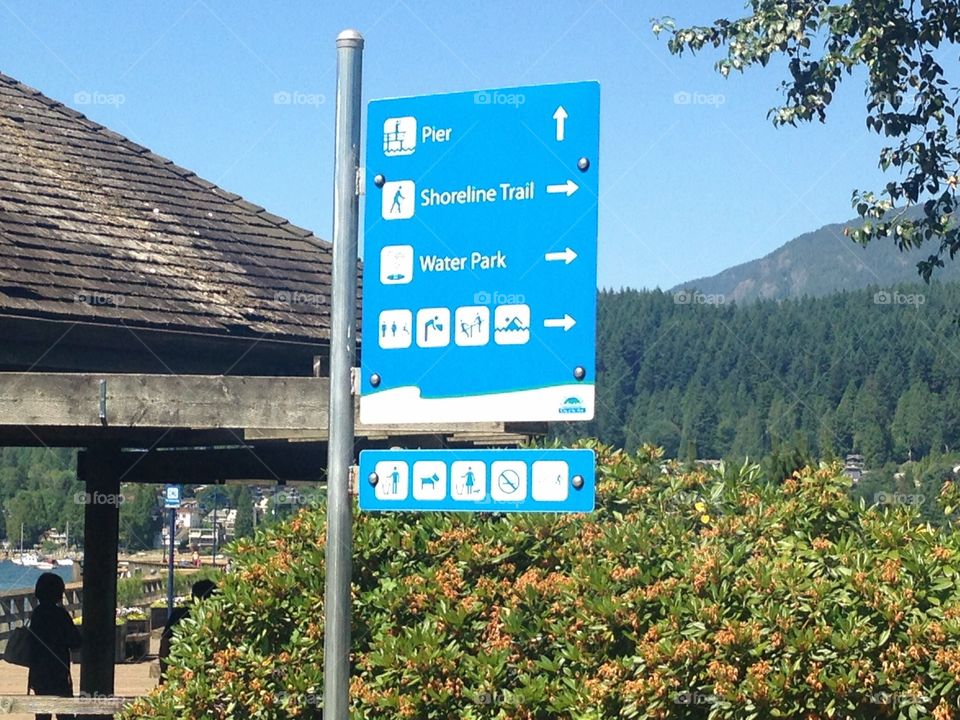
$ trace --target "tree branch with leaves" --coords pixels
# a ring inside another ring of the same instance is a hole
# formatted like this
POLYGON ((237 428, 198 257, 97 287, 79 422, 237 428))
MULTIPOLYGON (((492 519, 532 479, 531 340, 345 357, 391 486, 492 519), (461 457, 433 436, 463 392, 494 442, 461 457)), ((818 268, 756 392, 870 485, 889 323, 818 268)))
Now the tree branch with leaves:
POLYGON ((826 119, 827 111, 841 82, 860 69, 866 70, 866 124, 869 129, 890 139, 891 144, 881 148, 879 168, 899 176, 887 183, 882 191, 854 190, 852 203, 864 221, 860 227, 847 230, 850 237, 861 244, 890 237, 902 251, 934 243, 927 258, 918 264, 918 271, 928 282, 933 272, 960 251, 957 188, 960 171, 960 126, 957 121, 958 88, 948 80, 941 61, 957 58, 957 42, 960 37, 960 0, 854 0, 838 3, 821 0, 751 0, 746 8, 750 14, 737 20, 719 19, 709 26, 678 27, 672 17, 652 20, 654 34, 666 33, 670 53, 696 52, 706 47, 723 48, 727 54, 715 64, 722 76, 757 65, 766 66, 774 56, 787 58, 789 77, 781 83, 785 101, 768 114, 776 126, 826 119))

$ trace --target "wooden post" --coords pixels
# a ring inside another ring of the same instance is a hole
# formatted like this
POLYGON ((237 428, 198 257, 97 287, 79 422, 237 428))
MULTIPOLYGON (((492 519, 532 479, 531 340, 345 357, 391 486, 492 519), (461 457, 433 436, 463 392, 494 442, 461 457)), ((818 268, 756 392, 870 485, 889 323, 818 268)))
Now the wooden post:
MULTIPOLYGON (((115 627, 119 531, 120 457, 119 447, 107 445, 97 445, 87 449, 78 459, 78 474, 86 489, 84 542, 82 617, 83 621, 83 644, 81 654, 80 691, 85 698, 97 698, 114 695, 115 665, 115 627)), ((84 715, 83 718, 110 718, 112 715, 84 715)))

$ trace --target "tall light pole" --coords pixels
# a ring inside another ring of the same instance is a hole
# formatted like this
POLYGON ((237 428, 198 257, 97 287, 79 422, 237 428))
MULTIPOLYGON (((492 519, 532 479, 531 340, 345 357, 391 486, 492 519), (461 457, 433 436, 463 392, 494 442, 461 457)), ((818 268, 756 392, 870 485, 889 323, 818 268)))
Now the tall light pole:
POLYGON ((324 680, 324 717, 328 720, 348 720, 349 704, 352 535, 352 510, 349 489, 349 472, 354 456, 354 406, 352 393, 351 372, 355 363, 359 206, 361 83, 363 36, 355 30, 345 30, 337 38, 337 71, 335 143, 332 282, 330 346, 330 397, 327 483, 328 488, 325 592, 324 680))

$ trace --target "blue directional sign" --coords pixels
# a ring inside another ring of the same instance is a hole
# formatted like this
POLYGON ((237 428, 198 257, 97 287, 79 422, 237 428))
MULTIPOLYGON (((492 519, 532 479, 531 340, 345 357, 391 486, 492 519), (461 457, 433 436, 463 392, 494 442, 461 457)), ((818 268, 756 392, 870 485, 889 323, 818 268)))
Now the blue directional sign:
POLYGON ((593 81, 374 101, 369 104, 367 136, 360 419, 365 423, 592 420, 594 409, 599 119, 599 85, 593 81))
POLYGON ((175 509, 181 507, 181 489, 179 485, 165 485, 164 502, 164 507, 170 509, 175 509))
POLYGON ((592 512, 595 504, 595 456, 591 449, 496 449, 492 450, 369 450, 360 452, 360 480, 359 503, 361 510, 395 511, 537 512, 592 512))

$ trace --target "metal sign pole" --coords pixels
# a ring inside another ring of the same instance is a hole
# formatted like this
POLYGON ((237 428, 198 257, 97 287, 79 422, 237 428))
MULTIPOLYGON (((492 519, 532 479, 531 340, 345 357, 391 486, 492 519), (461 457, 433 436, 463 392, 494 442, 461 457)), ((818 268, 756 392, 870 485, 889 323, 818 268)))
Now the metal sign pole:
POLYGON ((174 567, 176 512, 176 508, 170 508, 169 513, 168 574, 167 587, 167 601, 168 619, 172 614, 174 599, 174 567))
POLYGON ((324 664, 324 717, 330 720, 348 720, 349 711, 351 570, 352 554, 352 511, 349 490, 349 472, 354 457, 354 407, 351 378, 356 352, 356 322, 359 206, 358 181, 360 154, 361 82, 363 36, 355 30, 345 30, 337 38, 337 67, 332 285, 330 345, 330 398, 327 482, 328 486, 326 552, 324 664))

